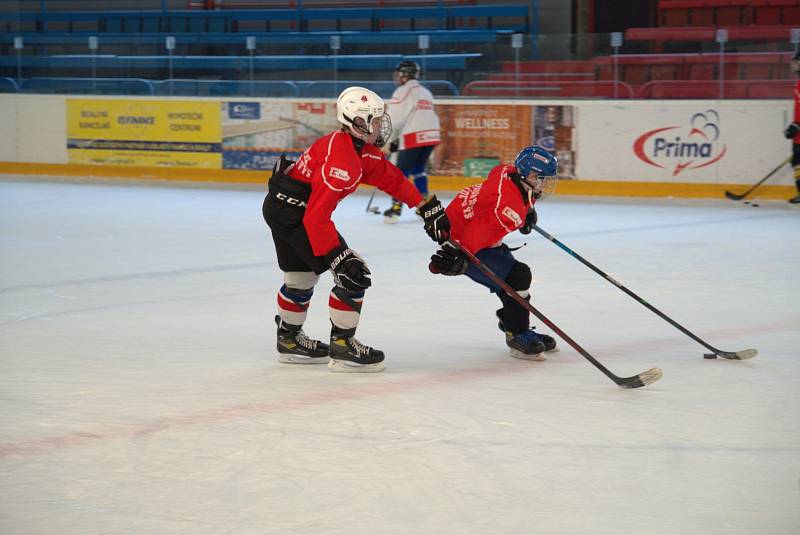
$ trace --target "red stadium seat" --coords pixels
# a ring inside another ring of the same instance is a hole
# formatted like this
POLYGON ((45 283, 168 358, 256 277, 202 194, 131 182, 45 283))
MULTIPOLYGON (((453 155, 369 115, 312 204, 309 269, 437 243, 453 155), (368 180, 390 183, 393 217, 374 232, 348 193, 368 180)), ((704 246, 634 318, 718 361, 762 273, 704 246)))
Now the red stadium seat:
MULTIPOLYGON (((718 81, 686 80, 682 81, 653 81, 643 85, 638 92, 638 98, 649 99, 710 99, 719 98, 720 85, 718 81)), ((791 80, 730 80, 723 83, 723 96, 728 99, 767 98, 791 98, 795 82, 791 80)))
POLYGON ((632 98, 634 94, 633 89, 627 84, 621 82, 593 81, 522 81, 518 83, 514 81, 499 81, 483 80, 468 83, 462 90, 462 95, 467 96, 502 97, 540 97, 557 98, 561 97, 598 98, 632 98))

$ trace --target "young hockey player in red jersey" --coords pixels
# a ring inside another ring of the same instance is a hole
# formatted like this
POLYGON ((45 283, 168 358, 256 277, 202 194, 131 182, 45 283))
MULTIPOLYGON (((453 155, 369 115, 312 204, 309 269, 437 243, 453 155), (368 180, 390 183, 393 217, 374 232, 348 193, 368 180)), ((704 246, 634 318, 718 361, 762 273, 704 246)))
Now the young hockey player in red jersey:
POLYGON ((791 71, 798 77, 794 91, 794 118, 792 123, 788 126, 784 132, 785 137, 792 140, 792 156, 791 163, 793 167, 795 183, 799 193, 788 201, 793 204, 800 204, 800 51, 794 55, 791 61, 790 66, 791 71))
POLYGON ((286 363, 328 363, 332 371, 374 372, 383 370, 384 353, 359 342, 355 337, 365 290, 371 286, 370 272, 364 259, 349 247, 330 218, 338 203, 363 183, 372 185, 412 207, 419 208, 423 216, 425 231, 436 241, 443 242, 450 228, 444 208, 435 197, 426 201, 397 167, 388 162, 379 148, 391 136, 391 123, 381 98, 369 89, 350 86, 339 95, 337 103, 337 119, 343 127, 318 140, 302 154, 297 162, 290 162, 282 158, 276 165, 263 206, 263 216, 272 233, 280 269, 284 272, 284 284, 278 292, 278 361, 286 363), (328 299, 331 325, 330 345, 307 337, 302 329, 311 297, 320 274, 328 270, 332 272, 335 284, 328 299))
MULTIPOLYGON (((527 265, 515 259, 510 248, 501 242, 505 236, 518 229, 524 234, 529 234, 537 220, 534 203, 554 191, 557 179, 557 158, 539 146, 529 146, 518 154, 513 165, 500 165, 491 170, 485 182, 462 189, 446 210, 451 226, 451 238, 475 256, 522 296, 528 299, 532 278, 531 270, 527 265)), ((448 241, 431 258, 429 267, 432 272, 452 276, 464 274, 474 281, 488 288, 500 298, 503 307, 496 311, 500 328, 505 332, 506 342, 513 357, 528 360, 544 360, 543 352, 555 350, 556 342, 551 336, 537 333, 530 327, 529 312, 469 262, 463 254, 448 241)))

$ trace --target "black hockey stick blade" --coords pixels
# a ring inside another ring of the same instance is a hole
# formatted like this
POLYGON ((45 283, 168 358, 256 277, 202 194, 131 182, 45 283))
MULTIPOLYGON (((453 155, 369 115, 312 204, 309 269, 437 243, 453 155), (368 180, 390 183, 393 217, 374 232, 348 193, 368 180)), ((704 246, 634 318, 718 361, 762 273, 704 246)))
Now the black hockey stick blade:
POLYGON ((731 192, 726 190, 725 195, 728 199, 737 201, 741 200, 746 196, 743 194, 735 194, 731 192))
POLYGON ((639 388, 653 383, 662 377, 662 372, 660 368, 653 368, 635 376, 624 378, 619 377, 609 370, 568 335, 532 305, 529 301, 524 298, 507 283, 498 276, 472 253, 464 248, 458 242, 450 241, 453 246, 463 253, 472 264, 486 275, 489 279, 500 287, 504 292, 541 321, 576 351, 616 384, 622 388, 628 389, 639 388))
POLYGON ((785 165, 791 161, 791 156, 781 163, 760 180, 746 191, 741 194, 736 194, 729 191, 725 191, 725 195, 728 199, 733 200, 739 201, 746 197, 770 178, 785 165))

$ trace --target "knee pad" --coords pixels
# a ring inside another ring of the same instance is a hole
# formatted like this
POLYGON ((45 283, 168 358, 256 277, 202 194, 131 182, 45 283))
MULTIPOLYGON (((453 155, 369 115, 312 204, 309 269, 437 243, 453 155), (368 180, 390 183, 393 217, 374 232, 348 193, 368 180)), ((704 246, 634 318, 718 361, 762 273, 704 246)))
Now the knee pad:
POLYGON ((319 279, 320 276, 310 271, 308 272, 284 272, 284 284, 288 289, 305 291, 312 290, 315 286, 319 279))
POLYGON ((505 280, 513 289, 520 293, 526 292, 530 287, 533 279, 531 271, 528 265, 520 262, 515 263, 505 280))
MULTIPOLYGON (((356 292, 350 292, 338 286, 334 286, 332 290, 332 299, 335 298, 338 302, 343 304, 351 310, 355 312, 360 313, 365 292, 364 291, 356 292)), ((339 308, 339 304, 329 300, 329 304, 335 308, 339 308)))

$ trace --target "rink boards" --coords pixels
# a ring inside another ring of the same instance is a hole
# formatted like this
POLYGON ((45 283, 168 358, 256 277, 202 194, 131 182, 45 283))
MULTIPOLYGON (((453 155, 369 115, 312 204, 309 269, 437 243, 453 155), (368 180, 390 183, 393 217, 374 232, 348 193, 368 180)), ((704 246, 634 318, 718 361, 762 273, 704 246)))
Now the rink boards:
MULTIPOLYGON (((782 100, 676 101, 474 100, 444 99, 435 102, 442 124, 442 141, 430 162, 431 189, 454 190, 479 181, 494 164, 512 160, 517 148, 536 142, 555 153, 561 162, 558 193, 567 194, 697 197, 720 197, 726 189, 746 186, 761 179, 789 155, 791 145, 781 134, 791 115, 791 102, 782 100)), ((13 173, 250 183, 265 183, 276 158, 284 153, 295 157, 315 139, 337 127, 333 100, 100 97, 95 99, 57 95, 0 95, 0 173, 13 173)), ((792 170, 786 165, 758 193, 761 198, 786 198, 794 191, 792 170)))

